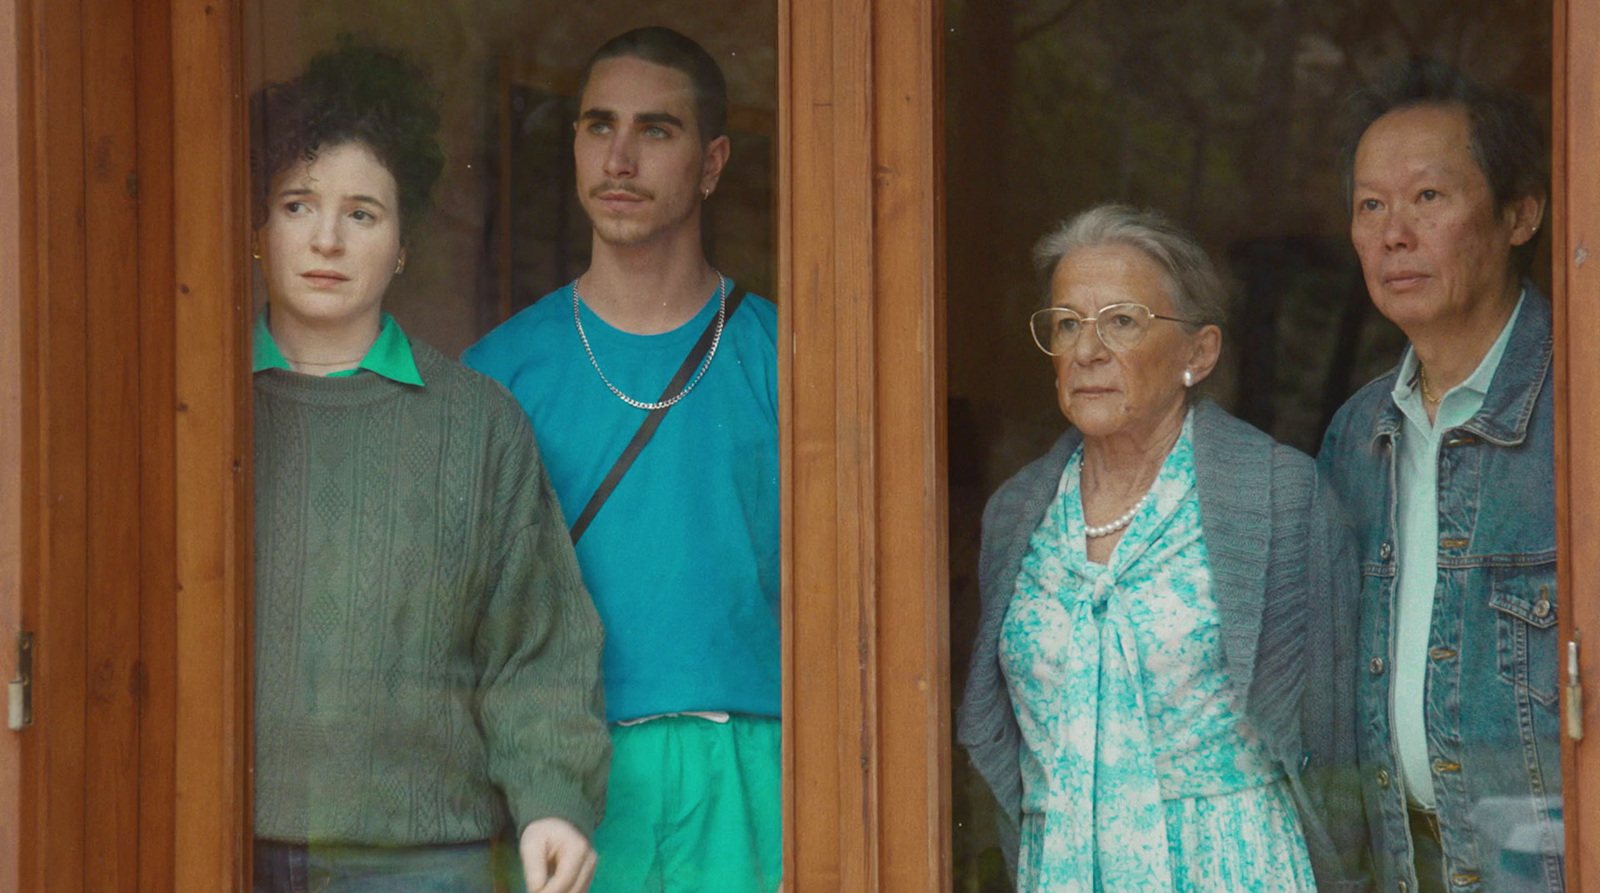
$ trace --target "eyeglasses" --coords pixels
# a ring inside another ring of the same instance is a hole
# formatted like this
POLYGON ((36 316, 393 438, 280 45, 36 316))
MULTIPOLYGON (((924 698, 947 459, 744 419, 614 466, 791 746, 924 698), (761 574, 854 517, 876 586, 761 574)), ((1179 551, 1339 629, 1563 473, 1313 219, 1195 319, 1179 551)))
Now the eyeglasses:
POLYGON ((1041 350, 1050 356, 1061 356, 1070 353, 1076 345, 1086 323, 1094 323, 1097 336, 1106 348, 1114 352, 1130 351, 1141 342, 1149 331, 1152 321, 1158 319, 1193 325, 1198 324, 1183 319, 1155 314, 1146 306, 1136 303, 1119 303, 1103 306, 1095 317, 1084 317, 1072 309, 1064 307, 1047 307, 1033 313, 1030 320, 1033 339, 1041 350))

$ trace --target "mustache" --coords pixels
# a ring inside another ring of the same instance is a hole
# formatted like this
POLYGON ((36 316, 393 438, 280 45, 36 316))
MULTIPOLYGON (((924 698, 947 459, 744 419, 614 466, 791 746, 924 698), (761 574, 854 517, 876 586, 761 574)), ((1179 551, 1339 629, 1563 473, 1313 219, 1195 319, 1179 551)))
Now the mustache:
POLYGON ((592 188, 589 192, 590 198, 599 198, 602 194, 620 192, 638 197, 642 199, 653 199, 654 195, 649 191, 628 184, 606 181, 592 188))

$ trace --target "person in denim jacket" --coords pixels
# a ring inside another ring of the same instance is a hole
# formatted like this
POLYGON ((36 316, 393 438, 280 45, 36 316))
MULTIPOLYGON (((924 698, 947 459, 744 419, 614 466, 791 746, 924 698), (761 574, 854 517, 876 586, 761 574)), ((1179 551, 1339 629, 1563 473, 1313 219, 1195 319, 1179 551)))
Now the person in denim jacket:
POLYGON ((1410 339, 1398 367, 1360 390, 1335 416, 1318 459, 1355 524, 1362 569, 1358 702, 1363 789, 1380 891, 1561 891, 1563 887, 1553 462, 1552 314, 1546 298, 1525 278, 1546 200, 1547 161, 1542 125, 1523 99, 1483 88, 1443 63, 1411 59, 1356 97, 1354 137, 1345 167, 1353 237, 1371 299, 1410 339))

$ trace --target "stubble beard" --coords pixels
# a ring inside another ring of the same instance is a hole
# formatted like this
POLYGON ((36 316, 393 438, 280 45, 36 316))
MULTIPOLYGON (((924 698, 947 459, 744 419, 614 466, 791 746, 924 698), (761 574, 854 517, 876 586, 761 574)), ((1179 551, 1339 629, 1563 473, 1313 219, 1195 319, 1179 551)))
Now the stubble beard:
POLYGON ((636 247, 651 242, 663 234, 674 231, 686 225, 694 214, 695 207, 694 203, 687 203, 681 209, 662 205, 659 196, 649 198, 649 203, 657 213, 641 219, 630 219, 620 216, 613 216, 591 210, 585 201, 584 207, 596 238, 610 246, 620 248, 636 247), (665 212, 668 216, 664 218, 658 212, 665 212))
POLYGON ((613 219, 590 215, 591 222, 595 235, 601 241, 615 247, 633 247, 647 242, 660 230, 646 222, 613 219))

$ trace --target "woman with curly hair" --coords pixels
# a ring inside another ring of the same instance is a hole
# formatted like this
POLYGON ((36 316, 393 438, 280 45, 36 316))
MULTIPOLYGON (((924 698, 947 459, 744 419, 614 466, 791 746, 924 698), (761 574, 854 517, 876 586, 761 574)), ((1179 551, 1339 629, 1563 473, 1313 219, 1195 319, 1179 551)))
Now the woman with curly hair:
POLYGON ((514 828, 530 891, 565 893, 585 889, 595 862, 588 838, 602 811, 609 746, 601 708, 601 624, 581 581, 567 532, 523 411, 502 387, 404 334, 381 306, 391 279, 405 271, 407 244, 444 164, 436 136, 439 120, 424 70, 390 50, 346 40, 291 81, 267 86, 253 97, 254 240, 270 295, 254 332, 256 504, 256 665, 255 893, 391 891, 490 891, 494 886, 491 839, 514 828))

